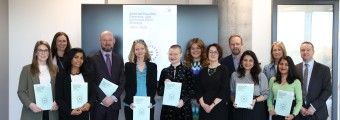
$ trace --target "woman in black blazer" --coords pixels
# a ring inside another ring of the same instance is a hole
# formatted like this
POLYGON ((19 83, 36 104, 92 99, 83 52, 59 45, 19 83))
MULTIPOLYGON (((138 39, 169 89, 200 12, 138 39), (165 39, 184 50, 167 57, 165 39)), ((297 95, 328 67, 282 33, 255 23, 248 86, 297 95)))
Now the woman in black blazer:
POLYGON ((148 48, 144 40, 139 39, 134 41, 128 58, 129 58, 129 62, 125 63, 125 69, 126 83, 125 87, 126 95, 124 101, 125 106, 124 108, 125 116, 126 120, 132 120, 133 118, 133 108, 135 107, 133 103, 133 97, 136 96, 146 96, 150 97, 150 103, 149 108, 151 109, 150 112, 150 119, 153 120, 154 118, 154 111, 153 106, 155 103, 154 97, 155 97, 157 86, 157 65, 154 63, 150 62, 151 57, 149 53, 148 48))
POLYGON ((89 112, 92 107, 95 100, 95 93, 94 87, 91 80, 89 80, 85 71, 85 54, 83 50, 79 48, 72 48, 66 55, 64 60, 65 70, 64 72, 59 72, 56 77, 56 101, 58 104, 60 109, 59 112, 60 116, 60 120, 89 120, 89 112), (81 107, 74 109, 71 108, 72 104, 71 97, 71 82, 87 82, 88 84, 88 102, 81 107))

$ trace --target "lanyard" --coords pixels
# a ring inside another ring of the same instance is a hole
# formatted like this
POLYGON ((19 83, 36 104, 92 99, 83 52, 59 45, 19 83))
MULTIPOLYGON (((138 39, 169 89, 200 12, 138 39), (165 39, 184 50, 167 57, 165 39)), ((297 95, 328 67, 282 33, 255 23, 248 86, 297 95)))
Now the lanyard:
POLYGON ((57 60, 60 64, 62 69, 64 69, 64 68, 63 64, 58 56, 57 55, 57 60))

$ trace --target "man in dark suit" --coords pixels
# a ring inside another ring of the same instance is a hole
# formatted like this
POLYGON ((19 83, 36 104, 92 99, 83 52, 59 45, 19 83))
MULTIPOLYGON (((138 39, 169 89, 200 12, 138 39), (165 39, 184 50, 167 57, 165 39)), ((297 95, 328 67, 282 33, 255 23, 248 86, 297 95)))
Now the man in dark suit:
POLYGON ((300 108, 300 113, 297 117, 297 119, 302 120, 326 120, 328 117, 328 113, 326 104, 326 100, 330 97, 332 93, 331 80, 331 75, 329 67, 326 66, 317 62, 313 59, 314 51, 314 47, 312 43, 310 42, 303 42, 300 47, 300 53, 303 60, 303 62, 296 65, 296 69, 301 80, 302 85, 303 101, 303 105, 301 109, 300 108))
MULTIPOLYGON (((227 67, 229 71, 229 77, 235 71, 236 71, 239 65, 240 60, 242 53, 241 53, 243 46, 243 41, 240 35, 234 34, 229 37, 229 47, 232 53, 232 54, 220 60, 220 64, 221 64, 227 67)), ((227 105, 229 109, 228 115, 229 119, 233 119, 233 113, 234 107, 233 107, 230 99, 226 101, 228 105, 227 105)), ((230 81, 229 79, 228 81, 230 81)))
POLYGON ((94 81, 96 92, 97 94, 96 103, 93 110, 94 114, 92 118, 95 120, 118 120, 119 110, 121 105, 120 102, 120 97, 124 89, 126 81, 125 82, 124 67, 123 58, 119 56, 113 52, 113 47, 115 43, 115 40, 112 33, 109 31, 102 32, 100 37, 101 49, 88 57, 88 66, 89 78, 94 81), (118 86, 117 90, 110 96, 106 96, 103 91, 99 88, 99 84, 100 84, 103 78, 104 78, 118 86))
POLYGON ((242 52, 243 45, 243 41, 240 35, 234 34, 229 37, 229 47, 232 53, 232 54, 226 57, 221 59, 220 62, 221 64, 226 66, 229 69, 230 75, 235 71, 236 71, 239 65, 241 54, 242 56, 241 50, 242 52))

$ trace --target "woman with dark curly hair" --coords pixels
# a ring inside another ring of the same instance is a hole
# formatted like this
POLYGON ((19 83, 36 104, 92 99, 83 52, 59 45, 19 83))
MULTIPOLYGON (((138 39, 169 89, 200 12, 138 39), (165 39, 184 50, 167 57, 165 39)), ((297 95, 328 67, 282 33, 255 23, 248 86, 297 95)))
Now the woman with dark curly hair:
POLYGON ((239 67, 231 76, 231 80, 230 84, 231 90, 231 97, 233 104, 234 108, 235 107, 233 116, 235 120, 264 120, 268 119, 268 117, 266 113, 267 111, 265 108, 265 102, 263 102, 267 99, 268 93, 268 81, 264 73, 261 72, 261 70, 260 65, 256 56, 254 52, 250 50, 246 50, 242 55, 240 61, 239 67), (253 100, 250 108, 239 108, 238 109, 237 104, 235 101, 236 89, 236 85, 239 84, 254 84, 253 100))

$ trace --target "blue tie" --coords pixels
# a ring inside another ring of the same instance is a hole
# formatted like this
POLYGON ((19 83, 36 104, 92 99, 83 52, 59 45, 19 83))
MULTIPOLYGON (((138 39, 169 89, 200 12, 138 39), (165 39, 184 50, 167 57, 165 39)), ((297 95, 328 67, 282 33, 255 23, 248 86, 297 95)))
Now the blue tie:
POLYGON ((106 66, 108 70, 110 77, 111 75, 111 65, 112 67, 111 63, 110 56, 109 54, 105 54, 106 58, 106 66))

